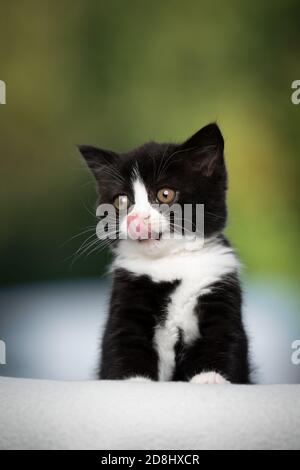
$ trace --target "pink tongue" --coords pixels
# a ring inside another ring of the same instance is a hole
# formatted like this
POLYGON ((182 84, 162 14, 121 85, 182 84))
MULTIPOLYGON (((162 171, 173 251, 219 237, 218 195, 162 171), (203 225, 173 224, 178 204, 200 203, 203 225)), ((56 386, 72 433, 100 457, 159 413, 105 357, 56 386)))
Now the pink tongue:
POLYGON ((149 226, 144 224, 143 222, 136 218, 130 222, 127 229, 129 238, 134 239, 132 240, 142 239, 146 239, 151 238, 151 231, 149 226))

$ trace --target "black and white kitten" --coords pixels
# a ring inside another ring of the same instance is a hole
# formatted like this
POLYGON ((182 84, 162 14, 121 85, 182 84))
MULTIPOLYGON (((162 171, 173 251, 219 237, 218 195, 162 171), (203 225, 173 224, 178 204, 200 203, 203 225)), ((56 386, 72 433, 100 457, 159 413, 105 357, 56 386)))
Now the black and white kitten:
POLYGON ((119 223, 117 234, 125 232, 133 220, 135 233, 143 233, 144 237, 120 237, 112 243, 115 256, 113 264, 113 284, 109 315, 102 344, 102 354, 100 372, 100 379, 128 379, 162 381, 189 381, 200 384, 249 383, 248 344, 241 316, 242 298, 239 277, 239 262, 232 248, 222 233, 226 222, 226 201, 227 175, 224 160, 224 141, 217 124, 211 124, 203 128, 182 144, 161 144, 150 142, 129 152, 120 154, 89 146, 80 146, 80 150, 97 181, 100 199, 100 204, 107 203, 113 204, 116 212, 127 206, 123 220, 119 223), (184 235, 179 239, 163 238, 164 231, 179 226, 174 220, 167 223, 163 213, 157 209, 158 202, 170 205, 175 202, 181 206, 204 204, 204 241, 197 236, 184 235), (151 236, 149 227, 156 234, 151 236))

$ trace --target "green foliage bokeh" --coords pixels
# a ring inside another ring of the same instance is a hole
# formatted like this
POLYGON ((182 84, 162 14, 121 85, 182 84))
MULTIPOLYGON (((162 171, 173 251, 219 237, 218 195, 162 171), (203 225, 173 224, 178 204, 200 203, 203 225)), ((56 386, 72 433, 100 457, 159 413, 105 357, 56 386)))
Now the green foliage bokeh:
POLYGON ((72 262, 72 256, 87 236, 73 237, 95 223, 93 215, 95 194, 92 180, 81 161, 76 148, 77 143, 91 143, 117 150, 127 149, 149 139, 181 141, 208 122, 217 120, 225 136, 227 161, 230 175, 229 206, 230 212, 228 232, 249 274, 297 280, 300 272, 297 253, 299 229, 299 195, 300 107, 291 103, 291 82, 300 78, 299 45, 299 6, 297 0, 237 1, 120 1, 19 1, 14 0, 1 5, 0 50, 1 54, 0 78, 7 84, 7 104, 0 107, 1 213, 0 248, 1 282, 7 284, 32 281, 97 275, 105 270, 108 254, 103 252, 72 262))

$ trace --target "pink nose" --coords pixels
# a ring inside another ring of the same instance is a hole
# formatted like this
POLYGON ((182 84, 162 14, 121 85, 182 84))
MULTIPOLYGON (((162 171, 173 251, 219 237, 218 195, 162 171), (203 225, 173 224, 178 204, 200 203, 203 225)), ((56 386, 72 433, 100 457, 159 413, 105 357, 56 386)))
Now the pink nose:
MULTIPOLYGON (((145 218, 138 214, 127 215, 127 229, 129 237, 133 239, 142 238, 148 238, 149 236, 150 224, 148 224, 145 220, 145 218)), ((146 219, 148 218, 147 216, 146 219)))
POLYGON ((127 228, 131 223, 131 222, 135 220, 138 216, 139 215, 135 214, 133 215, 128 215, 127 218, 127 228))

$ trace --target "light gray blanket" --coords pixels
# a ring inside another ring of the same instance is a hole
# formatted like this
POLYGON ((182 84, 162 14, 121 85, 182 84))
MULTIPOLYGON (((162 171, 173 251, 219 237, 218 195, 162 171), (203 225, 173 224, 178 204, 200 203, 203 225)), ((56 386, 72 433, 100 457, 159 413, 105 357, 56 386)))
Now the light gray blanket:
POLYGON ((0 449, 141 449, 145 450, 166 449, 300 449, 300 385, 264 385, 252 386, 214 385, 210 386, 185 383, 147 383, 112 381, 63 382, 19 379, 0 378, 0 449))

